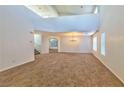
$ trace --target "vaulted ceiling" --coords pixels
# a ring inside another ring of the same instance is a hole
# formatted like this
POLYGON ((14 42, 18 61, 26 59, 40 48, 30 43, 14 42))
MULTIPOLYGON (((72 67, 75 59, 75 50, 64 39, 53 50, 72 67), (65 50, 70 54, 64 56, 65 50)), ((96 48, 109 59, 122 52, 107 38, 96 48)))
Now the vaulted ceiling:
POLYGON ((27 7, 35 12, 38 12, 36 13, 40 15, 44 18, 52 17, 65 16, 78 15, 89 14, 93 13, 96 7, 95 5, 31 5, 27 6, 27 7))
POLYGON ((93 6, 72 5, 56 5, 52 6, 48 5, 37 5, 33 6, 27 6, 30 12, 30 14, 28 15, 32 21, 33 25, 34 25, 34 29, 43 31, 54 32, 68 32, 72 31, 88 33, 86 32, 95 32, 98 28, 100 24, 99 21, 99 15, 94 13, 96 8, 96 6, 91 5, 93 6))

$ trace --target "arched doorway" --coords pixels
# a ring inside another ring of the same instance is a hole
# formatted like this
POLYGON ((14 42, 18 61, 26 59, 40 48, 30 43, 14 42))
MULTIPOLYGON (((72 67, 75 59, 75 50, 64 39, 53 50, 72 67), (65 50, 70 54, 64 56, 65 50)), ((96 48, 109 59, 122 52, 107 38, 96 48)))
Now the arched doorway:
POLYGON ((49 41, 49 53, 57 53, 58 51, 58 39, 53 37, 54 38, 50 38, 49 41))

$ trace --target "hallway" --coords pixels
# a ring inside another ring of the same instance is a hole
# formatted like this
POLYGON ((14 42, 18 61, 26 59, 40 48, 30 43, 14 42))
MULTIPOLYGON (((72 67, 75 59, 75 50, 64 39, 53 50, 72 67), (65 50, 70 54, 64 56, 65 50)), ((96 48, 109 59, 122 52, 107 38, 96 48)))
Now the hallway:
POLYGON ((102 63, 98 60, 91 54, 71 53, 52 53, 50 54, 46 54, 38 55, 36 56, 36 60, 35 62, 31 62, 8 70, 1 73, 0 74, 0 86, 16 86, 20 87, 29 86, 27 87, 34 86, 38 86, 36 87, 44 86, 44 87, 48 86, 53 87, 51 86, 62 87, 74 87, 72 86, 79 87, 94 87, 99 86, 110 87, 115 86, 117 87, 124 86, 106 67, 102 65, 102 63))

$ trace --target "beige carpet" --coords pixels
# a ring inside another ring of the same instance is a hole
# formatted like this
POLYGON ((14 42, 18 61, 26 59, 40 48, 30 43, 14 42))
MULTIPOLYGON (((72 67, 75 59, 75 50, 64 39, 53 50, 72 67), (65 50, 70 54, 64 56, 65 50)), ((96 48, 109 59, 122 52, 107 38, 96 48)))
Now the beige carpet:
POLYGON ((73 86, 82 87, 93 87, 97 86, 101 87, 102 86, 107 87, 114 86, 118 87, 123 85, 109 70, 105 67, 91 54, 82 54, 64 53, 50 53, 52 54, 48 54, 40 55, 36 56, 36 61, 16 67, 12 69, 0 73, 0 86, 16 86, 20 87, 25 86, 31 87, 29 86, 36 86, 41 87, 39 86, 44 86, 49 87, 47 86, 64 87, 69 87, 73 86))

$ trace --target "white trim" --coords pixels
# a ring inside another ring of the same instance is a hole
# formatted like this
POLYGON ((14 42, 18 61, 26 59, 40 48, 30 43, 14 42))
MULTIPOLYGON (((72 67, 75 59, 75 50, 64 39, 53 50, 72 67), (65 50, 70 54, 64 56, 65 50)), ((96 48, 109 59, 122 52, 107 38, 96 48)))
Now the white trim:
POLYGON ((29 63, 34 61, 36 59, 32 58, 34 59, 30 58, 29 59, 31 60, 25 61, 26 62, 16 64, 2 69, 0 69, 0 72, 2 72, 16 67, 29 63))
POLYGON ((98 60, 100 60, 101 63, 113 73, 124 85, 124 80, 119 77, 108 65, 104 64, 104 62, 94 54, 92 53, 98 60))

